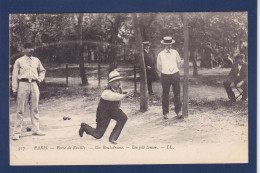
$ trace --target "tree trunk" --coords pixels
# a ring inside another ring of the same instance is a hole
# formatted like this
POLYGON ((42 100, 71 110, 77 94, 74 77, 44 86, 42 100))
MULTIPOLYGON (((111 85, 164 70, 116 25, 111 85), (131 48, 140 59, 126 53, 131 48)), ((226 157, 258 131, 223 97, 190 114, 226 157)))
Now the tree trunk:
POLYGON ((87 85, 88 83, 88 82, 85 70, 84 63, 83 51, 82 34, 82 27, 83 17, 83 13, 80 13, 78 17, 78 23, 77 27, 78 33, 78 43, 79 41, 78 50, 78 56, 80 72, 81 82, 82 80, 82 85, 87 85))
POLYGON ((140 58, 137 58, 139 62, 138 61, 140 72, 139 71, 140 75, 140 111, 143 112, 147 111, 148 109, 148 96, 147 83, 147 79, 145 66, 143 50, 142 37, 140 31, 140 27, 138 19, 136 14, 133 13, 132 15, 133 19, 135 36, 136 39, 137 55, 140 58))
POLYGON ((189 35, 188 24, 186 16, 187 15, 186 13, 182 13, 182 16, 184 28, 184 74, 183 91, 183 111, 182 109, 183 115, 184 117, 188 117, 188 88, 189 82, 188 84, 189 74, 189 59, 188 55, 189 49, 188 51, 189 45, 189 35))
POLYGON ((110 45, 110 51, 108 55, 109 55, 109 66, 108 73, 109 73, 115 69, 116 67, 117 69, 117 56, 116 58, 117 52, 117 38, 118 32, 120 25, 121 19, 120 14, 114 14, 115 20, 112 26, 111 36, 110 45))

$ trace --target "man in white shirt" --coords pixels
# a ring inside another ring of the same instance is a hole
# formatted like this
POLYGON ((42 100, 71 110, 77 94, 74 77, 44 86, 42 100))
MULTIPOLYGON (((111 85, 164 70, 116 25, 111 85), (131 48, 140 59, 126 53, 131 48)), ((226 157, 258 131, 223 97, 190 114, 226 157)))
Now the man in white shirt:
POLYGON ((18 140, 21 132, 25 106, 29 102, 30 113, 31 117, 33 134, 42 136, 46 134, 40 131, 39 124, 39 115, 38 108, 39 96, 40 94, 38 84, 43 81, 46 71, 38 58, 32 56, 33 50, 33 44, 29 43, 25 43, 23 50, 24 55, 16 60, 13 68, 12 79, 12 88, 13 94, 17 99, 17 118, 14 127, 13 136, 12 140, 18 140))
POLYGON ((177 114, 177 118, 181 118, 182 117, 181 110, 182 104, 180 100, 180 79, 179 68, 178 68, 182 62, 179 53, 175 50, 171 48, 173 43, 175 42, 172 38, 172 37, 167 36, 166 38, 165 36, 161 42, 164 45, 165 49, 158 54, 157 61, 157 68, 158 70, 161 74, 161 79, 163 91, 162 100, 162 106, 164 119, 168 119, 169 109, 169 94, 170 88, 172 85, 173 94, 174 92, 174 97, 175 113, 177 114))
POLYGON ((83 122, 79 130, 79 136, 82 137, 84 132, 89 135, 93 136, 94 138, 99 139, 103 136, 109 124, 111 119, 113 119, 117 122, 115 127, 110 135, 109 140, 112 144, 117 144, 116 141, 118 138, 127 120, 127 116, 126 115, 120 108, 120 100, 121 100, 127 97, 132 97, 133 95, 133 91, 125 92, 122 91, 120 80, 122 78, 118 72, 117 71, 113 71, 109 73, 109 78, 108 87, 102 92, 101 97, 97 110, 96 115, 96 121, 97 123, 96 128, 93 128, 87 124, 83 122))

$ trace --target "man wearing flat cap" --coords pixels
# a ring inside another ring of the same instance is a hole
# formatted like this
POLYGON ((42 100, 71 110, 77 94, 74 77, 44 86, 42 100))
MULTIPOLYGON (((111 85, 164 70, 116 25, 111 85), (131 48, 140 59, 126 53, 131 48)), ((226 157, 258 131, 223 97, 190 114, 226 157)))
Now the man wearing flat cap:
POLYGON ((148 91, 150 95, 153 95, 152 82, 156 80, 157 79, 156 66, 154 55, 150 50, 150 47, 151 45, 149 41, 145 41, 144 43, 143 41, 144 56, 145 66, 146 68, 147 80, 148 91))
POLYGON ((40 130, 39 123, 39 118, 38 105, 40 92, 38 87, 39 83, 43 81, 46 71, 38 58, 32 56, 33 52, 33 44, 29 43, 25 43, 22 50, 24 55, 16 60, 13 68, 12 79, 12 90, 15 97, 17 97, 17 116, 16 121, 14 127, 13 136, 12 140, 18 140, 21 132, 24 114, 24 110, 27 103, 29 103, 30 114, 32 123, 32 127, 33 135, 39 135, 41 136, 46 135, 40 130))
POLYGON ((244 62, 245 56, 244 54, 239 54, 235 56, 235 58, 236 62, 233 65, 226 81, 223 82, 224 86, 225 89, 229 99, 230 99, 231 102, 235 102, 236 100, 236 98, 234 93, 232 90, 233 86, 234 87, 242 88, 243 90, 242 97, 241 101, 245 101, 247 99, 248 93, 248 67, 247 63, 244 62))
POLYGON ((177 68, 181 65, 182 61, 179 54, 176 50, 172 49, 172 45, 175 41, 170 37, 168 36, 163 38, 161 42, 162 45, 164 45, 164 50, 159 53, 157 59, 157 68, 158 70, 161 74, 161 79, 163 92, 162 95, 162 103, 163 115, 164 119, 168 119, 169 109, 169 92, 172 85, 172 90, 174 94, 174 98, 175 112, 177 116, 177 118, 181 118, 182 117, 181 110, 182 104, 180 98, 180 79, 179 68, 177 68))

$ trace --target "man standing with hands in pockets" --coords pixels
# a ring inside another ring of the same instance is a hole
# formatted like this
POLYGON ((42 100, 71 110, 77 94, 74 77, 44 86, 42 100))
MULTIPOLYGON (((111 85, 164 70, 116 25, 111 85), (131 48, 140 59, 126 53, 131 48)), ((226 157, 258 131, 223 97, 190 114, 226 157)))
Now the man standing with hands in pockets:
POLYGON ((30 43, 25 43, 23 50, 24 55, 16 60, 13 68, 12 79, 12 88, 13 94, 17 99, 17 116, 14 128, 12 140, 18 140, 21 132, 24 115, 24 110, 27 103, 29 103, 30 114, 32 123, 32 127, 33 135, 38 135, 42 136, 46 134, 40 131, 39 124, 39 115, 38 108, 39 96, 40 94, 38 84, 44 80, 46 70, 43 67, 39 59, 32 56, 33 52, 33 45, 30 43))
POLYGON ((181 118, 182 117, 181 110, 182 104, 180 98, 180 76, 178 67, 182 62, 179 53, 175 50, 171 48, 173 43, 176 42, 171 38, 173 37, 165 36, 161 42, 164 46, 164 50, 159 53, 157 59, 157 68, 158 70, 161 74, 161 79, 163 92, 162 97, 162 103, 163 115, 164 119, 168 119, 169 109, 169 93, 171 85, 174 94, 174 98, 175 112, 177 116, 177 118, 181 118))

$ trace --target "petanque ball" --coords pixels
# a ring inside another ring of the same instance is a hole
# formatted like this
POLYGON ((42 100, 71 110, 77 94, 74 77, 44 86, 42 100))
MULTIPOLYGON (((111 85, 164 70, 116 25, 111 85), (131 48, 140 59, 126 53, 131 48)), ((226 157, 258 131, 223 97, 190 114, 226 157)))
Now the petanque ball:
POLYGON ((30 132, 31 130, 31 128, 30 127, 26 127, 27 132, 30 132))

